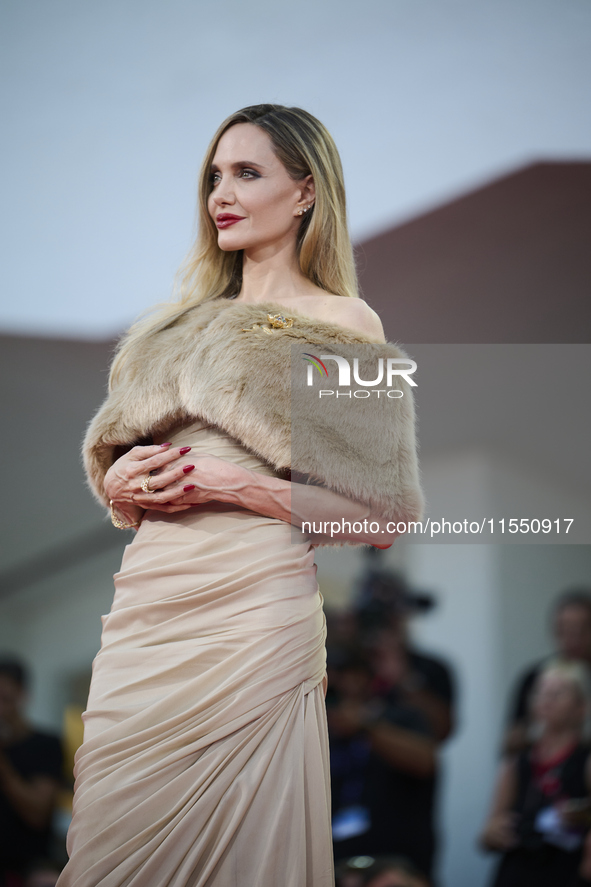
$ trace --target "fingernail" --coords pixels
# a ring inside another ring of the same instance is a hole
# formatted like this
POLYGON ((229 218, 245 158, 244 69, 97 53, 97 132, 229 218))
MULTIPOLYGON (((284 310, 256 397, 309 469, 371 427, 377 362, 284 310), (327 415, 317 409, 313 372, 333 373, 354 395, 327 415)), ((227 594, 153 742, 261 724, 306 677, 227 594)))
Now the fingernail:
POLYGON ((188 492, 193 490, 194 488, 195 490, 195 485, 193 484, 188 484, 190 485, 186 485, 183 489, 184 492, 188 492))
POLYGON ((164 443, 160 444, 160 448, 161 446, 162 448, 171 446, 171 443, 169 442, 164 443))
POLYGON ((181 447, 179 451, 181 455, 185 455, 187 453, 191 450, 191 447, 190 446, 181 447))
POLYGON ((187 474, 194 470, 195 466, 193 465, 188 465, 183 468, 183 473, 187 474))

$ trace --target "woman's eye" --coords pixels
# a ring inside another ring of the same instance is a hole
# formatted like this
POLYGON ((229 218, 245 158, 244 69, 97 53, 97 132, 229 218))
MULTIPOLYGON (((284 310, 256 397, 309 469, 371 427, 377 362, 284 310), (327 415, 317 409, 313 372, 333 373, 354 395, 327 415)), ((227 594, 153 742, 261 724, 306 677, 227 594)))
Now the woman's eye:
MULTIPOLYGON (((248 168, 241 168, 237 174, 238 178, 251 179, 259 178, 260 174, 255 170, 248 168)), ((218 171, 210 173, 209 178, 209 182, 212 189, 221 181, 222 177, 221 173, 218 171)))

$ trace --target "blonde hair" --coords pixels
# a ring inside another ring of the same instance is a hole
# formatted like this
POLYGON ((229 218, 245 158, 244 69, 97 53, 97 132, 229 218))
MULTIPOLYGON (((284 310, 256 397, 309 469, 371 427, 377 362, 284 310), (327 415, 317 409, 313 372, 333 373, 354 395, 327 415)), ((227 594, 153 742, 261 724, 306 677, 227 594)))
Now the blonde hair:
POLYGON ((198 233, 194 244, 177 273, 174 301, 157 307, 133 325, 119 346, 110 374, 110 388, 115 384, 129 352, 136 342, 166 327, 173 319, 201 302, 238 293, 242 283, 242 251, 225 252, 218 247, 216 226, 208 211, 208 200, 211 189, 211 165, 220 139, 227 130, 238 123, 250 123, 258 126, 269 135, 276 155, 294 180, 299 181, 312 174, 316 194, 313 208, 302 218, 297 238, 297 252, 302 273, 316 285, 327 292, 348 297, 358 297, 358 288, 352 247, 347 226, 345 188, 341 162, 335 143, 327 129, 311 114, 301 109, 271 104, 262 104, 244 108, 228 117, 217 130, 208 148, 201 168, 198 192, 198 233))
POLYGON ((539 687, 543 679, 548 676, 557 676, 569 682, 577 692, 582 700, 588 703, 591 699, 591 674, 588 666, 580 662, 555 657, 550 660, 539 673, 536 679, 534 689, 534 696, 539 687))
MULTIPOLYGON (((583 663, 556 657, 552 657, 538 674, 528 700, 528 706, 531 715, 535 715, 535 709, 536 697, 539 691, 543 679, 549 676, 556 676, 562 678, 570 684, 573 690, 577 694, 579 703, 582 707, 580 728, 582 737, 587 740, 591 734, 591 673, 589 667, 583 663)), ((533 742, 540 738, 543 732, 543 725, 533 719, 528 729, 528 739, 533 742)))

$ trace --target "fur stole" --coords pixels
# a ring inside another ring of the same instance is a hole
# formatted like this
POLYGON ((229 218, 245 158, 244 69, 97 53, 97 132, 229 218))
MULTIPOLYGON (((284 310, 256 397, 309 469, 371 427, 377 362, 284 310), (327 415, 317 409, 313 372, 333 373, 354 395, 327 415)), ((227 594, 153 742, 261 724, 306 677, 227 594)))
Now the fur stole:
POLYGON ((361 379, 376 378, 376 356, 404 358, 404 353, 394 345, 371 343, 371 339, 352 330, 290 312, 292 327, 268 330, 267 315, 286 310, 273 303, 244 304, 218 298, 179 313, 166 327, 153 333, 131 353, 119 381, 91 423, 84 442, 83 455, 89 483, 99 501, 108 504, 102 487, 105 473, 122 450, 199 418, 221 429, 278 470, 289 468, 350 498, 367 503, 384 517, 406 520, 419 518, 422 507, 416 452, 412 390, 403 378, 395 384, 404 393, 399 399, 368 397, 356 400, 319 395, 319 388, 336 389, 336 367, 331 363, 331 380, 314 381, 314 389, 308 386, 307 366, 298 356, 297 373, 290 368, 296 353, 343 354, 347 346, 365 345, 369 352, 366 367, 359 361, 361 379))

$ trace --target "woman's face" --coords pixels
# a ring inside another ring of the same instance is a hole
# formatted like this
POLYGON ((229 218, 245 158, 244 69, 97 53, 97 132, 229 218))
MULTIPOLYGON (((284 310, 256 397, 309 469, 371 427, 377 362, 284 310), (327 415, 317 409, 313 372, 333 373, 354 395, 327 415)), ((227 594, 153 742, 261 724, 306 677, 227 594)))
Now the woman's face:
POLYGON ((584 718, 584 704, 579 691, 575 683, 566 677, 559 674, 549 673, 541 676, 534 692, 532 703, 534 717, 543 724, 559 728, 575 728, 581 726, 584 718))
POLYGON ((208 201, 208 210, 218 229, 218 246, 225 251, 243 250, 263 257, 289 247, 295 249, 296 238, 301 219, 297 212, 313 202, 314 194, 311 175, 300 181, 294 181, 274 152, 270 138, 260 127, 249 123, 235 125, 225 132, 218 144, 211 167, 211 190, 208 201))

